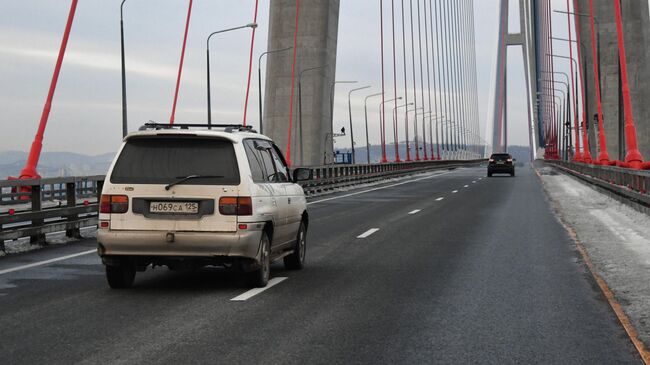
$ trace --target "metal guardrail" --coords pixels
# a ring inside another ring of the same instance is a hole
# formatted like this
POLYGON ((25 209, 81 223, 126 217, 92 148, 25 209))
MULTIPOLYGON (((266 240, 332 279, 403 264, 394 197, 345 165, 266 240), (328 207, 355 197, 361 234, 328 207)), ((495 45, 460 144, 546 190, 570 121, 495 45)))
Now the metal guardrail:
POLYGON ((30 237, 30 241, 35 244, 45 244, 45 233, 64 231, 68 237, 80 237, 79 229, 97 224, 98 201, 104 179, 104 175, 97 176, 52 178, 27 180, 6 180, 0 181, 0 199, 2 206, 0 213, 0 249, 4 249, 4 241, 26 237, 30 237))
MULTIPOLYGON (((64 231, 68 237, 80 237, 79 228, 97 226, 98 203, 105 176, 99 176, 54 178, 29 180, 0 180, 0 200, 3 204, 0 208, 0 250, 4 250, 4 241, 30 236, 30 241, 35 244, 45 244, 45 234, 64 231), (21 191, 21 187, 28 187, 25 191, 21 191)), ((317 195, 339 188, 378 181, 389 178, 407 175, 423 171, 439 169, 450 169, 484 163, 485 159, 456 161, 452 160, 408 162, 364 165, 332 165, 309 167, 313 173, 313 179, 301 183, 307 195, 317 195)))
POLYGON ((650 171, 628 169, 617 167, 594 165, 561 161, 552 161, 548 160, 544 162, 556 167, 576 177, 607 190, 613 193, 644 206, 650 208, 650 171))
POLYGON ((312 180, 301 183, 306 194, 313 195, 324 193, 338 188, 342 188, 365 183, 370 183, 389 178, 401 176, 428 170, 455 168, 466 166, 474 165, 486 162, 485 158, 476 160, 450 160, 406 162, 379 164, 359 165, 329 165, 310 167, 313 173, 313 178, 312 180))

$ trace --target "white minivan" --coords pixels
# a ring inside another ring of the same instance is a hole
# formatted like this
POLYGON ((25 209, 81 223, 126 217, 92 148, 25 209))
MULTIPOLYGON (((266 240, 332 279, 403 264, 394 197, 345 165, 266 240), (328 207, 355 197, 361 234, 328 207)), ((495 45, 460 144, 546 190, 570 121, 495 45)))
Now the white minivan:
POLYGON ((126 288, 132 286, 136 271, 143 271, 150 266, 164 265, 173 270, 209 266, 217 266, 243 271, 250 285, 263 288, 269 280, 271 262, 283 258, 286 269, 302 269, 305 260, 306 234, 309 221, 303 189, 296 182, 311 179, 311 169, 298 168, 290 171, 281 152, 273 141, 249 128, 237 125, 218 125, 208 129, 203 125, 173 125, 149 123, 126 137, 106 176, 101 197, 97 238, 99 254, 106 269, 106 277, 111 288, 126 288))

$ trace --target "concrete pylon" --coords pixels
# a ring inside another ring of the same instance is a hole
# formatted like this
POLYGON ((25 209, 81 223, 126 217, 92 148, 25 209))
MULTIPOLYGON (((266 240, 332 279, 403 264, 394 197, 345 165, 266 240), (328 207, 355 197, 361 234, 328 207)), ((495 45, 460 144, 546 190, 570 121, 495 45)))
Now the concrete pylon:
MULTIPOLYGON (((330 88, 335 79, 339 11, 340 0, 300 0, 296 55, 295 84, 291 138, 291 159, 294 165, 313 166, 331 162, 333 158, 332 132, 330 102, 330 88), (304 69, 326 66, 326 67, 305 72, 302 76, 302 134, 300 128, 299 97, 298 88, 299 76, 304 69), (300 150, 301 133, 303 151, 300 150)), ((264 133, 273 139, 286 155, 287 148, 290 113, 291 75, 293 51, 275 53, 269 56, 266 67, 266 80, 264 100, 264 133)), ((271 0, 268 42, 268 50, 280 49, 293 46, 296 14, 296 0, 271 0)))
MULTIPOLYGON (((534 34, 531 23, 524 20, 532 18, 532 8, 529 0, 519 0, 519 9, 520 33, 509 33, 508 29, 509 19, 509 0, 501 0, 499 6, 500 21, 499 26, 499 34, 497 46, 497 67, 495 75, 494 105, 492 111, 492 120, 493 124, 492 135, 492 152, 506 152, 508 144, 507 138, 508 134, 507 97, 507 70, 508 46, 520 46, 524 63, 524 77, 529 97, 537 87, 536 80, 531 75, 536 75, 536 62, 530 59, 534 51, 532 47, 534 40, 534 34)), ((533 136, 536 129, 533 125, 533 114, 531 106, 534 102, 534 98, 528 98, 527 103, 528 127, 530 148, 533 152, 535 140, 533 136)))
MULTIPOLYGON (((648 1, 621 1, 623 24, 627 56, 633 111, 636 122, 638 149, 643 156, 650 156, 650 107, 647 102, 650 98, 650 26, 650 18, 648 1)), ((619 75, 619 60, 613 0, 593 0, 594 14, 597 20, 597 28, 600 35, 600 60, 601 94, 603 106, 604 125, 607 147, 612 159, 624 160, 626 152, 625 147, 624 120, 619 75)), ((593 61, 590 38, 591 32, 589 18, 579 17, 579 24, 587 51, 585 56, 587 64, 587 78, 592 86, 594 82, 593 61)), ((589 137, 592 155, 596 155, 597 130, 590 117, 589 137)), ((587 89, 588 105, 588 115, 592 117, 596 112, 594 87, 587 89)), ((589 1, 579 1, 578 13, 589 14, 589 1)))

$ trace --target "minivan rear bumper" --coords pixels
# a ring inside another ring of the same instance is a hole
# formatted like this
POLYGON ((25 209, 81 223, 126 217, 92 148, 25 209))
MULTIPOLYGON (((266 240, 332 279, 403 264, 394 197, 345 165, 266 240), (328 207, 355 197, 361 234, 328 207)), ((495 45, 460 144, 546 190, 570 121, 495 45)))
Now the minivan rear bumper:
POLYGON ((119 230, 99 229, 97 235, 97 240, 100 245, 100 256, 155 256, 178 257, 207 257, 224 256, 256 259, 259 251, 259 245, 261 240, 262 230, 240 230, 236 232, 188 232, 184 231, 178 232, 156 231, 119 230), (173 234, 173 241, 168 238, 168 233, 173 234))

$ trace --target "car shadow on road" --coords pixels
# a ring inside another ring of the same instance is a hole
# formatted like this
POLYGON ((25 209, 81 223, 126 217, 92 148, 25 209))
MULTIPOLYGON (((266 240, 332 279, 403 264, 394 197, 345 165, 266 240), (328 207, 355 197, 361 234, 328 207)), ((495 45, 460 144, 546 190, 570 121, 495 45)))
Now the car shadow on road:
MULTIPOLYGON (((131 291, 143 291, 147 292, 160 291, 194 292, 201 291, 235 291, 239 292, 251 288, 246 282, 244 274, 238 271, 215 267, 208 267, 192 270, 177 270, 173 271, 169 270, 165 267, 158 267, 154 269, 149 268, 146 272, 137 274, 134 285, 131 291)), ((284 276, 286 273, 281 264, 272 264, 271 277, 284 276)))

